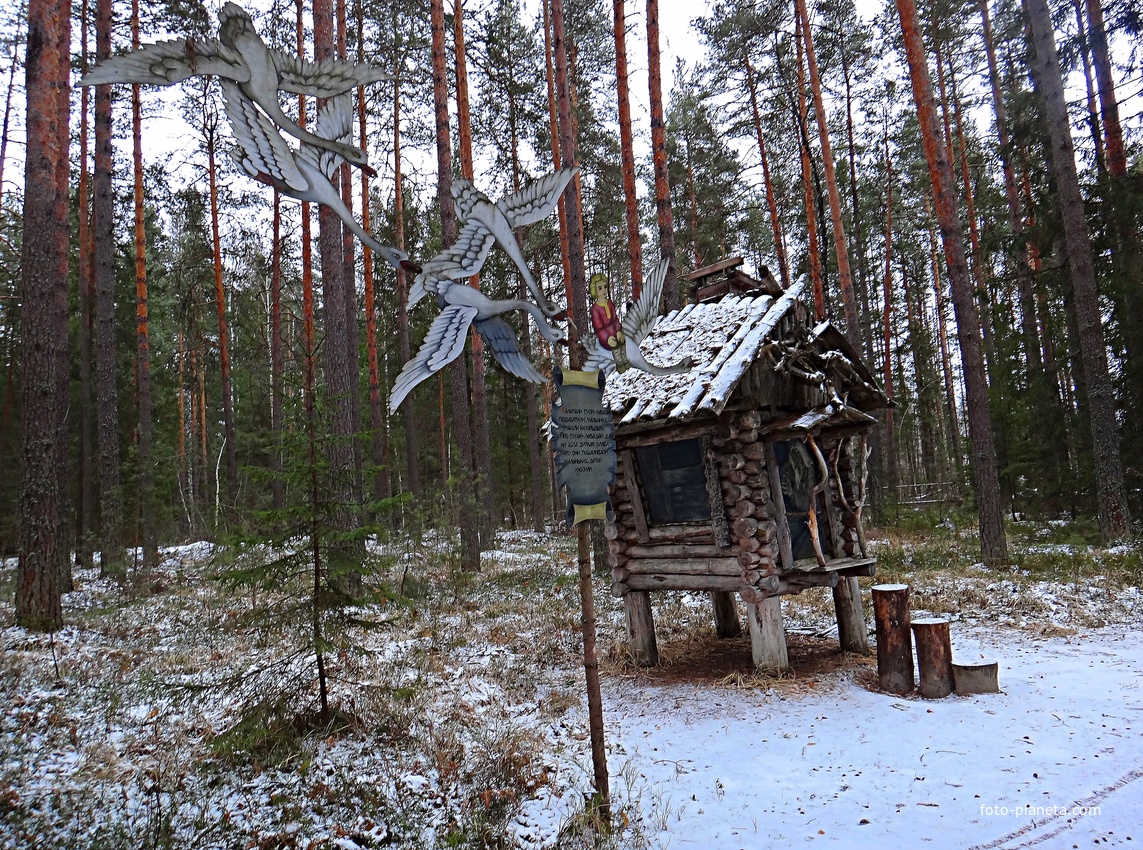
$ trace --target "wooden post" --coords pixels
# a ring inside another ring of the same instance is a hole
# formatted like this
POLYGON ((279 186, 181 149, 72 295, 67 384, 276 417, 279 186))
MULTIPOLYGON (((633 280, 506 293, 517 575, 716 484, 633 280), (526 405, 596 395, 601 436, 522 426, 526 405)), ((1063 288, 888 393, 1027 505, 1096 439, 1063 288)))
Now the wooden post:
POLYGON ((917 647, 917 658, 920 675, 919 691, 922 697, 929 699, 939 699, 950 695, 953 690, 953 683, 949 626, 949 620, 941 618, 929 618, 913 621, 912 627, 917 647))
POLYGON ((782 621, 780 597, 774 596, 757 603, 748 604, 747 608, 751 637, 753 662, 759 670, 770 672, 786 671, 789 667, 787 650, 782 621))
POLYGON ((737 637, 741 632, 741 626, 736 601, 733 593, 725 591, 715 591, 710 594, 713 605, 716 630, 717 636, 721 638, 728 638, 737 637))
POLYGON ((857 577, 845 577, 834 586, 832 591, 838 628, 840 646, 843 651, 866 655, 870 654, 867 632, 867 627, 862 607, 860 588, 857 577))
POLYGON ((770 483, 771 497, 774 508, 774 518, 776 522, 776 531, 779 547, 781 566, 783 570, 791 570, 793 565, 792 546, 789 528, 787 522, 775 449, 771 442, 764 442, 763 446, 764 458, 770 483))
POLYGON ((879 684, 883 691, 902 695, 912 693, 915 687, 912 645, 910 637, 909 586, 904 584, 874 585, 872 592, 876 629, 879 684))
POLYGON ((656 666, 659 662, 652 608, 649 591, 630 591, 624 597, 628 635, 629 650, 636 664, 643 666, 656 666))

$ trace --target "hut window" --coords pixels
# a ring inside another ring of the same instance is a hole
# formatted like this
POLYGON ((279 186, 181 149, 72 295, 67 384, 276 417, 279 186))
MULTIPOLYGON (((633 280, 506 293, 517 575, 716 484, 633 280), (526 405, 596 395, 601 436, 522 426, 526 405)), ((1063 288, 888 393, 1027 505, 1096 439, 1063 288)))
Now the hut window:
POLYGON ((663 524, 709 521, 712 515, 707 491, 705 463, 700 439, 689 439, 636 448, 638 464, 652 524, 663 524))
MULTIPOLYGON (((820 484, 820 469, 809 448, 803 440, 791 440, 774 442, 775 457, 777 461, 785 511, 791 539, 793 560, 815 557, 815 553, 808 521, 808 516, 814 487, 820 484)), ((829 550, 827 529, 828 523, 824 514, 825 504, 819 493, 816 498, 815 511, 818 518, 819 541, 824 553, 829 550)))

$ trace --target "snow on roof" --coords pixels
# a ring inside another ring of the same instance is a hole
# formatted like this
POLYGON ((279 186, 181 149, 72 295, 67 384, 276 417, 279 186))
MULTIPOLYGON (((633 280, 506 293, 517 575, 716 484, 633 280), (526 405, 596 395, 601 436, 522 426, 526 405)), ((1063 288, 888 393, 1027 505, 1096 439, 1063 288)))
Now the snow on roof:
POLYGON ((801 280, 777 298, 763 294, 742 296, 729 294, 715 302, 688 305, 661 317, 641 346, 646 359, 657 365, 667 366, 690 356, 694 364, 690 371, 664 376, 656 376, 633 368, 620 375, 609 376, 605 392, 605 401, 614 413, 626 412, 619 424, 658 418, 681 420, 701 411, 721 412, 740 380, 754 361, 774 328, 802 293, 805 283, 801 280))

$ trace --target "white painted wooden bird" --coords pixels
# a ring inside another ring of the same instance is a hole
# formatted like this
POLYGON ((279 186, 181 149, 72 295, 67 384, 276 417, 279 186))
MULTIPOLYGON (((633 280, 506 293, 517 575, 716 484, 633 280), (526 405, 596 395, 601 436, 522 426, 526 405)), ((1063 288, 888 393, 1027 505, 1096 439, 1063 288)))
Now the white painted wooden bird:
POLYGON ((268 47, 256 31, 248 12, 231 2, 226 2, 219 13, 219 36, 218 40, 186 38, 156 42, 102 61, 81 79, 79 84, 136 83, 154 85, 171 85, 193 76, 213 75, 236 84, 247 98, 257 104, 282 129, 308 144, 336 152, 354 165, 368 168, 366 153, 352 145, 307 131, 283 111, 278 101, 278 92, 282 91, 322 98, 330 98, 362 85, 389 79, 390 75, 375 66, 335 59, 314 62, 268 47))
POLYGON ((525 310, 533 317, 541 334, 552 344, 564 337, 558 329, 550 325, 540 308, 530 301, 519 299, 494 300, 463 281, 433 278, 431 271, 439 257, 429 261, 417 279, 424 289, 435 293, 442 311, 433 322, 418 353, 406 363, 395 381, 389 403, 389 412, 394 412, 415 386, 443 368, 462 353, 470 325, 475 327, 496 359, 507 372, 532 383, 541 383, 545 380, 519 348, 515 332, 500 315, 513 310, 525 310))
POLYGON ((452 194, 458 219, 463 225, 454 246, 424 266, 429 277, 419 277, 410 291, 408 304, 410 308, 429 290, 423 281, 430 279, 463 279, 475 274, 483 264, 493 244, 499 244, 517 266, 532 296, 545 316, 552 316, 559 312, 548 300, 532 275, 515 237, 514 229, 536 223, 550 215, 562 193, 578 169, 568 167, 533 181, 520 191, 494 202, 467 180, 455 179, 452 185, 452 194))
POLYGON ((639 297, 627 310, 620 321, 625 340, 622 352, 614 351, 601 345, 595 335, 586 336, 580 341, 588 355, 583 370, 599 370, 611 373, 625 371, 629 366, 654 375, 667 375, 687 371, 694 365, 690 356, 671 366, 661 367, 647 362, 639 346, 652 330, 658 317, 660 302, 669 265, 668 259, 662 259, 652 270, 645 281, 639 297))
MULTIPOLYGON (((341 165, 342 157, 336 152, 303 144, 299 151, 290 146, 270 120, 244 94, 237 84, 222 79, 226 110, 237 144, 231 155, 246 173, 258 181, 274 187, 282 194, 303 201, 325 205, 335 212, 359 239, 395 267, 411 271, 419 270, 404 251, 380 243, 368 234, 345 206, 340 194, 331 182, 334 171, 341 165)), ((321 138, 340 139, 349 137, 353 119, 351 95, 343 94, 329 100, 318 114, 315 129, 321 138)))

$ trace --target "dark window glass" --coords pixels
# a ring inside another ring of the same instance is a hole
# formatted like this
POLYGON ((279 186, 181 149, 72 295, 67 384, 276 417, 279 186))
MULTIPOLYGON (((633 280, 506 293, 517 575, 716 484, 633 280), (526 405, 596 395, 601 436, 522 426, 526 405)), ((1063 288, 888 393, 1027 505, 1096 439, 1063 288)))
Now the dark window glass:
POLYGON ((636 454, 650 515, 650 522, 654 524, 668 524, 711 520, 711 515, 706 486, 705 462, 702 453, 700 439, 691 439, 638 448, 636 454))
MULTIPOLYGON (((802 440, 779 441, 773 444, 777 462, 788 526, 790 532, 793 560, 815 557, 808 516, 812 490, 820 481, 821 474, 819 466, 807 444, 802 440)), ((824 554, 829 552, 828 531, 828 520, 823 514, 824 506, 823 499, 819 493, 815 507, 818 522, 819 540, 824 554)))

